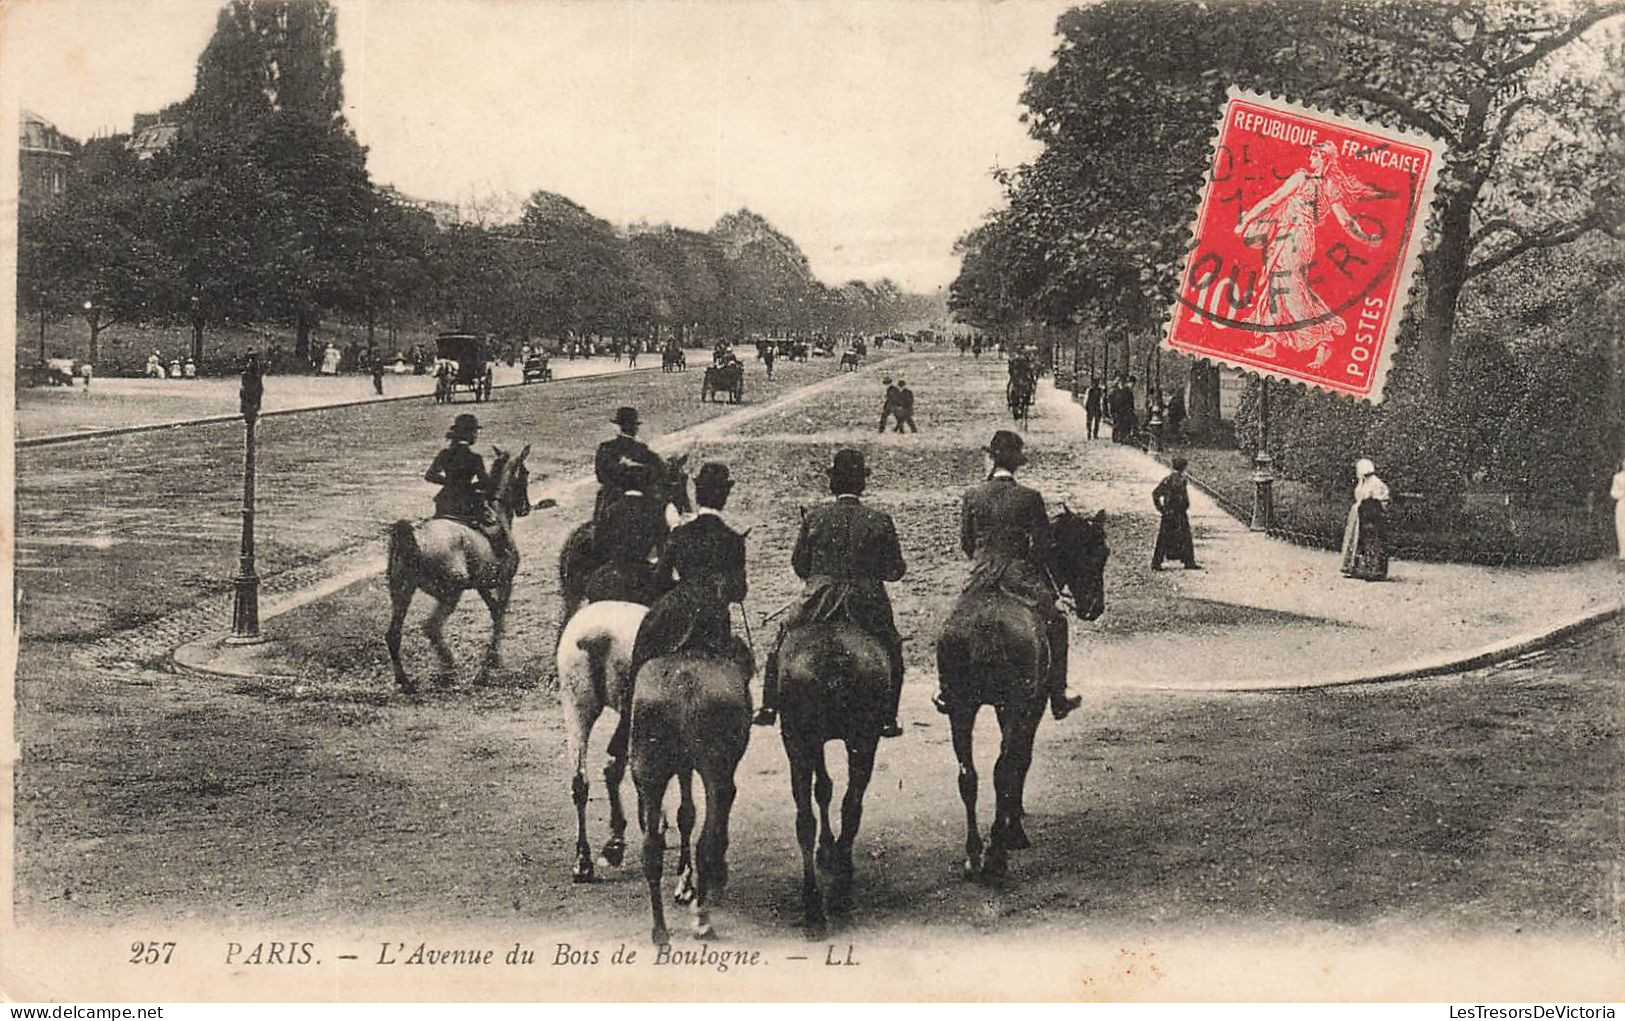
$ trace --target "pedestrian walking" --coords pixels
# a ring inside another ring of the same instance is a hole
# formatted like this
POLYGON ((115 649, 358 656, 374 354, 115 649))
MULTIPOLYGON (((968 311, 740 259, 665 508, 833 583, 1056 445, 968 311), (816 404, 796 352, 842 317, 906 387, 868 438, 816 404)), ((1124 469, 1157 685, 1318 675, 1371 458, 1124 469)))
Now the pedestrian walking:
POLYGON ((910 432, 917 434, 918 430, 913 418, 914 404, 914 393, 906 384, 906 380, 900 377, 898 381, 898 392, 894 408, 894 415, 896 423, 895 432, 903 433, 906 424, 910 432))
POLYGON ((384 392, 383 385, 383 362, 382 357, 374 353, 371 359, 371 373, 373 386, 376 395, 383 396, 384 392))
MULTIPOLYGON (((1613 477, 1610 494, 1615 503, 1615 523, 1618 558, 1621 564, 1625 564, 1625 461, 1622 461, 1621 470, 1613 477)), ((87 364, 86 369, 86 385, 89 386, 89 368, 87 364)))
POLYGON ((1371 581, 1385 580, 1388 572, 1388 556, 1386 546, 1386 515, 1391 495, 1386 484, 1377 476, 1373 462, 1362 457, 1355 464, 1357 483, 1346 524, 1343 545, 1342 573, 1348 577, 1371 581))
POLYGON ((1102 418, 1104 393, 1098 378, 1092 378, 1085 395, 1086 429, 1086 439, 1098 439, 1099 430, 1102 418))
POLYGON ((1152 501, 1160 516, 1160 523, 1150 566, 1153 571, 1161 570, 1164 559, 1177 559, 1182 561, 1186 569, 1199 570, 1202 566, 1196 562, 1193 537, 1188 515, 1189 504, 1188 481, 1185 472, 1188 465, 1187 459, 1181 456, 1172 459, 1173 471, 1156 486, 1152 494, 1152 501))
POLYGON ((899 389, 889 376, 882 379, 887 386, 877 432, 884 433, 887 427, 888 419, 893 417, 896 411, 899 389))

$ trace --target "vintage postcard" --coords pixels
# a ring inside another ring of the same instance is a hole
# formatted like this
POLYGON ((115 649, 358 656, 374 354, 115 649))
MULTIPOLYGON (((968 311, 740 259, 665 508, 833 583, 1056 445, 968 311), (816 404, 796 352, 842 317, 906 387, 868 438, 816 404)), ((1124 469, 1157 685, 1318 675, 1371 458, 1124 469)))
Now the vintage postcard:
POLYGON ((4 0, 0 5, 4 217, 1 590, 6 602, 0 998, 54 1004, 250 1001, 1436 1001, 1574 1006, 1621 998, 1621 610, 1625 488, 1617 119, 1625 24, 1617 5, 899 1, 570 3, 551 0, 4 0))

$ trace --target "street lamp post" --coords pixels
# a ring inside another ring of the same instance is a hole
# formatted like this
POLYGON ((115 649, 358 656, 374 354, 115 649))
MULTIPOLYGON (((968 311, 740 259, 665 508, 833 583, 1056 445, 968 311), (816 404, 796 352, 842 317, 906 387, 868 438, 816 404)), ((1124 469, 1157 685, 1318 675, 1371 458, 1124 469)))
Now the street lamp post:
POLYGON ((200 297, 194 294, 190 299, 189 306, 191 323, 193 330, 192 357, 195 364, 201 369, 204 363, 203 354, 203 339, 205 322, 202 312, 200 297))
POLYGON ((97 332, 94 316, 94 302, 88 299, 83 302, 83 307, 90 330, 89 361, 93 364, 99 361, 97 352, 98 340, 97 332))
POLYGON ((1255 488, 1253 508, 1250 529, 1256 531, 1266 531, 1273 527, 1273 481, 1272 458, 1268 451, 1269 423, 1269 379, 1265 377, 1260 380, 1259 407, 1260 435, 1254 465, 1253 480, 1255 488))
POLYGON ((240 402, 245 428, 244 484, 242 510, 242 525, 239 572, 234 581, 234 599, 232 633, 226 640, 228 644, 252 644, 262 641, 259 630, 258 601, 259 580, 255 568, 254 545, 255 495, 255 427, 263 397, 263 374, 255 354, 250 351, 242 376, 240 402))

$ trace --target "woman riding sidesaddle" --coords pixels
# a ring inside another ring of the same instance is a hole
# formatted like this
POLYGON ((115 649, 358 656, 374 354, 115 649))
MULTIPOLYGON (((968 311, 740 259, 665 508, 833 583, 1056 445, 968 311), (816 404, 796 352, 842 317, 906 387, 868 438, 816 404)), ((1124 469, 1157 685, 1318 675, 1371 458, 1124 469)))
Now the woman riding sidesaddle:
POLYGON ((476 529, 487 538, 497 556, 504 556, 509 550, 509 538, 487 505, 491 482, 483 457, 471 448, 481 428, 476 416, 466 413, 457 415, 445 438, 452 441, 437 454, 424 476, 425 481, 442 486, 434 497, 435 517, 458 521, 476 529))

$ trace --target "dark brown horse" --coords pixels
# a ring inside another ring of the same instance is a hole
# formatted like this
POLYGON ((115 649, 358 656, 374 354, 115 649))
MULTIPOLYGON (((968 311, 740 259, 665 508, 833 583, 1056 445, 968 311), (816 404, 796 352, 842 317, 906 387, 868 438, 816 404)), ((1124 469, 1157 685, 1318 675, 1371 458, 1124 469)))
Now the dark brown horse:
MULTIPOLYGON (((417 591, 423 590, 438 603, 423 625, 425 632, 442 665, 437 681, 445 684, 454 666, 453 657, 443 638, 443 627, 465 591, 475 589, 485 602, 492 617, 492 636, 486 657, 475 683, 481 684, 489 671, 500 667, 500 644, 506 610, 520 556, 511 538, 505 556, 495 556, 490 541, 474 527, 454 520, 434 519, 420 526, 402 519, 391 526, 388 539, 387 577, 393 612, 386 638, 397 683, 404 692, 417 690, 403 669, 400 651, 404 618, 417 591)), ((498 449, 491 465, 489 506, 511 535, 512 519, 530 513, 526 459, 530 450, 528 444, 515 458, 498 449)))
MULTIPOLYGON (((560 636, 583 600, 588 578, 601 563, 593 554, 594 523, 590 521, 577 526, 566 538, 559 555, 559 570, 561 601, 560 636)), ((691 514, 693 509, 689 494, 689 478, 686 468, 687 454, 665 460, 663 475, 650 486, 650 495, 668 504, 680 514, 691 514)))
POLYGON ((840 917, 849 911, 854 870, 852 851, 862 815, 863 799, 873 771, 882 726, 890 719, 890 662, 886 647, 868 633, 844 621, 828 621, 789 630, 779 651, 781 735, 789 764, 803 870, 802 907, 808 938, 821 938, 826 925, 826 906, 818 884, 817 867, 833 872, 827 911, 840 917), (841 806, 840 836, 834 834, 829 813, 834 786, 825 764, 825 744, 833 739, 844 743, 848 765, 847 787, 841 806), (816 795, 820 815, 815 819, 811 803, 816 795))
POLYGON ((644 834, 642 861, 651 903, 653 943, 663 946, 669 942, 661 894, 664 842, 661 822, 664 796, 672 778, 678 777, 683 795, 678 818, 685 859, 695 814, 691 792, 692 775, 698 773, 705 792, 706 814, 694 852, 693 936, 703 939, 713 936, 710 914, 726 885, 729 817, 736 793, 734 775, 749 742, 752 710, 749 684, 753 666, 732 659, 685 652, 654 659, 643 665, 635 678, 630 739, 631 768, 638 793, 640 823, 644 834))
MULTIPOLYGON (((959 764, 959 790, 967 814, 965 877, 1002 875, 1007 867, 1007 851, 1030 847, 1023 826, 1023 792, 1037 728, 1048 700, 1046 684, 1050 663, 1044 623, 1037 610, 997 590, 964 594, 944 624, 937 646, 938 676, 949 705, 953 748, 959 764), (978 830, 976 811, 978 779, 973 756, 973 730, 977 713, 984 704, 994 707, 1001 731, 1000 753, 994 768, 995 813, 985 850, 978 830)), ((1053 521, 1054 550, 1049 570, 1064 592, 1071 594, 1078 618, 1093 621, 1104 611, 1104 569, 1108 555, 1103 510, 1088 518, 1064 509, 1053 521)))

